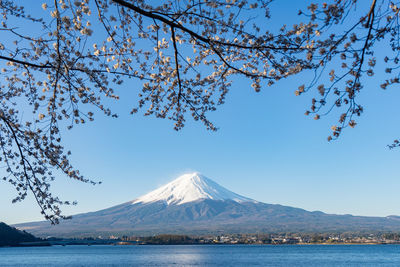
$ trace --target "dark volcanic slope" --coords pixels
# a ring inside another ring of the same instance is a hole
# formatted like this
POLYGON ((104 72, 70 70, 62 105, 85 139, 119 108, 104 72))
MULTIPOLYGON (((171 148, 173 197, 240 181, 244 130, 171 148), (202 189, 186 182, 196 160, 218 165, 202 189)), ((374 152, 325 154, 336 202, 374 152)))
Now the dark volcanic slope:
POLYGON ((262 203, 246 202, 240 203, 228 200, 223 201, 217 200, 204 199, 179 205, 167 205, 162 201, 150 203, 126 203, 103 210, 74 216, 72 220, 64 221, 59 225, 50 226, 48 222, 38 222, 15 225, 21 229, 25 229, 38 236, 91 236, 113 234, 136 234, 147 235, 161 233, 198 234, 221 233, 278 232, 297 231, 308 232, 331 231, 400 231, 400 221, 393 217, 367 217, 347 215, 332 215, 319 212, 310 212, 302 209, 262 203))

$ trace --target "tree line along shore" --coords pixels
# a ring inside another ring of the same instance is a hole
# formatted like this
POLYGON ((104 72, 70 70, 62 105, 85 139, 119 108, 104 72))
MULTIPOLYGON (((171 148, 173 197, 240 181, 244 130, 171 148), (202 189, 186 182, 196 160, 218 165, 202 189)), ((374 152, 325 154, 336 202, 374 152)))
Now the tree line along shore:
POLYGON ((25 231, 19 230, 4 223, 0 222, 0 246, 39 246, 62 245, 174 245, 229 244, 249 244, 282 245, 329 244, 400 244, 400 233, 389 232, 375 233, 348 232, 336 233, 294 233, 234 234, 197 235, 161 234, 149 236, 123 235, 105 235, 71 238, 59 238, 55 237, 39 238, 25 231))

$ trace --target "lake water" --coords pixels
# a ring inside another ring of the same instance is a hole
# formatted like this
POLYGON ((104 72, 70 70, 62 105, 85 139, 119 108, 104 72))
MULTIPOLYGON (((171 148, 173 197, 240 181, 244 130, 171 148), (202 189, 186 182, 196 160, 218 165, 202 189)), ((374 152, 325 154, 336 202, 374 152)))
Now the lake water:
POLYGON ((183 245, 153 246, 149 245, 143 246, 117 246, 100 245, 96 246, 66 246, 15 248, 0 248, 0 266, 400 266, 400 246, 394 245, 287 245, 277 246, 255 245, 183 245))

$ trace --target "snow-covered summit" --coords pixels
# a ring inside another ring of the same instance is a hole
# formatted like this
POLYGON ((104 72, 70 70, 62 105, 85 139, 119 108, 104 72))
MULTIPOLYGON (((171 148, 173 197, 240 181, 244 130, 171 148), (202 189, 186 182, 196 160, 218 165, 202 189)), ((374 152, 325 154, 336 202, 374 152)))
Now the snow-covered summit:
POLYGON ((171 182, 145 195, 140 197, 132 202, 133 204, 138 203, 146 203, 159 201, 163 201, 170 205, 178 205, 202 199, 223 200, 232 200, 238 202, 258 202, 230 191, 208 178, 196 172, 197 173, 184 174, 171 182))

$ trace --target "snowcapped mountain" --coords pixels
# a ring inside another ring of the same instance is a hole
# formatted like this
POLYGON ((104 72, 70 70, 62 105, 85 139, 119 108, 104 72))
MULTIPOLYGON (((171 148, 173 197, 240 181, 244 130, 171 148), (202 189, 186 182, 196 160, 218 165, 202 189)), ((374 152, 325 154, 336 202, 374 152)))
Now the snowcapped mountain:
POLYGON ((166 233, 191 234, 277 232, 317 232, 328 231, 332 232, 345 231, 400 231, 400 221, 396 216, 386 217, 367 217, 347 215, 338 215, 326 214, 320 211, 310 212, 302 209, 273 204, 259 202, 232 192, 206 177, 198 173, 189 173, 181 176, 169 183, 151 192, 132 201, 98 211, 76 215, 70 220, 63 221, 58 225, 52 226, 47 222, 36 222, 14 225, 21 230, 29 230, 32 234, 43 237, 48 236, 68 237, 129 234, 127 235, 148 235, 166 233))
POLYGON ((167 203, 169 205, 179 205, 190 202, 207 199, 216 200, 231 200, 239 203, 244 202, 256 202, 256 201, 246 197, 244 197, 228 190, 210 179, 196 172, 194 173, 184 174, 171 182, 133 201, 132 204, 141 203, 148 203, 160 201, 167 203))

